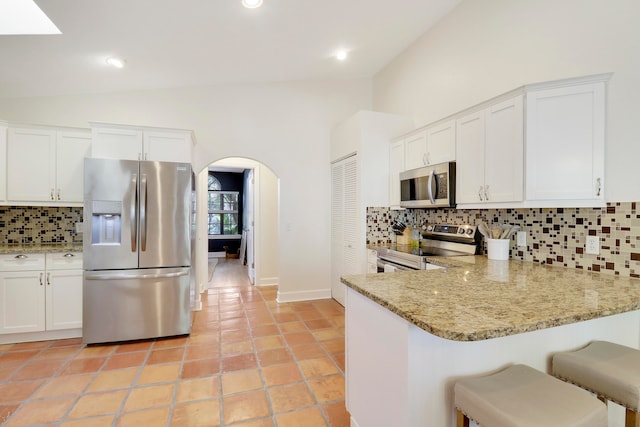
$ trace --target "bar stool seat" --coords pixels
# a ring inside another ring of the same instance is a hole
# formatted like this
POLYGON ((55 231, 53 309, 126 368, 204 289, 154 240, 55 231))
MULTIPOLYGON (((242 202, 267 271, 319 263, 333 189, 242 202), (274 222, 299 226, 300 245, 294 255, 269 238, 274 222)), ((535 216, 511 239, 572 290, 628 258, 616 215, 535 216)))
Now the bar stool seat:
POLYGON ((457 410, 457 427, 469 426, 469 418, 475 421, 482 427, 607 427, 607 406, 588 393, 532 368, 525 365, 514 365, 494 374, 483 377, 468 378, 457 381, 454 387, 454 399, 457 410))
POLYGON ((640 417, 638 413, 640 406, 640 350, 604 341, 594 341, 582 349, 576 351, 559 353, 553 356, 552 369, 552 375, 595 393, 603 399, 610 400, 623 406, 627 409, 626 416, 626 426, 640 426, 640 417))

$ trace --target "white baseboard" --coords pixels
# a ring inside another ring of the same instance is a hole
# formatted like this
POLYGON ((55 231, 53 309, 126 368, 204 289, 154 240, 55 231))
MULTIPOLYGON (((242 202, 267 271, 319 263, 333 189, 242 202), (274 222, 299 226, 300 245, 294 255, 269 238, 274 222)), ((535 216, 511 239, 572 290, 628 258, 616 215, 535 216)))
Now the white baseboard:
POLYGON ((323 299, 331 299, 331 289, 329 288, 325 289, 306 291, 302 291, 284 292, 278 291, 276 301, 279 303, 314 300, 323 299))
POLYGON ((278 285, 279 283, 279 277, 263 277, 255 281, 255 286, 271 286, 278 285))

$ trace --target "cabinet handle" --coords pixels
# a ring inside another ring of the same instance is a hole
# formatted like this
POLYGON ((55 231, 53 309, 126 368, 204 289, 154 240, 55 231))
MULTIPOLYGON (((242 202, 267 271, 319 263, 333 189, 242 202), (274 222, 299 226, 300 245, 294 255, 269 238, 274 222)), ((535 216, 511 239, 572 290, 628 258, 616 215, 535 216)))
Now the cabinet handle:
POLYGON ((426 165, 428 164, 427 158, 427 154, 425 154, 427 153, 423 154, 423 164, 426 165))
POLYGON ((484 192, 485 200, 488 201, 489 199, 488 190, 489 192, 489 185, 486 185, 485 188, 484 192))
POLYGON ((39 280, 40 286, 43 286, 43 273, 40 273, 39 276, 39 280))
POLYGON ((74 257, 76 256, 72 253, 65 253, 67 254, 63 255, 63 257, 68 258, 74 257))
POLYGON ((54 197, 54 190, 52 187, 50 193, 50 198, 52 201, 55 200, 54 197))
POLYGON ((59 201, 61 200, 60 189, 58 189, 57 192, 57 200, 59 201))
POLYGON ((23 254, 19 254, 14 257, 15 259, 20 260, 27 259, 28 257, 28 256, 23 254))
POLYGON ((599 197, 601 196, 601 178, 597 178, 596 183, 596 196, 599 197))
POLYGON ((483 190, 483 186, 480 186, 479 189, 478 194, 480 202, 481 201, 483 201, 483 193, 482 195, 483 190))
POLYGON ((51 273, 47 273, 47 285, 49 286, 51 285, 50 276, 51 273))

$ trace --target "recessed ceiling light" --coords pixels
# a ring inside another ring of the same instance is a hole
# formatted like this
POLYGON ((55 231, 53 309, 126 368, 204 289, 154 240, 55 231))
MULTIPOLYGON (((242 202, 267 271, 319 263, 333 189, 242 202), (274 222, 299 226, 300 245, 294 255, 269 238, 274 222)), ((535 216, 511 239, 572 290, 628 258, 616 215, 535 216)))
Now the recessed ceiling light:
POLYGON ((346 60, 347 56, 347 51, 345 50, 340 50, 338 51, 337 51, 335 56, 339 61, 343 61, 346 60))
POLYGON ((123 68, 125 64, 125 60, 118 58, 114 57, 110 57, 106 59, 106 63, 116 68, 123 68))
POLYGON ((264 0, 242 0, 242 5, 246 8, 251 8, 251 9, 260 7, 262 5, 263 1, 264 0))

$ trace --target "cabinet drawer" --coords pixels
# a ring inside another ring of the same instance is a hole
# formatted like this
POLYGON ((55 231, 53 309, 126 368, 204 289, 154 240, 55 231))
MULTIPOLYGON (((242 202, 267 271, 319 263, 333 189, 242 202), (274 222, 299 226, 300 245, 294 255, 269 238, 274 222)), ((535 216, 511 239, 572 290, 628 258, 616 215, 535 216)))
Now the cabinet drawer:
POLYGON ((44 270, 45 266, 45 254, 22 253, 17 254, 0 254, 0 271, 10 272, 13 271, 21 271, 44 270))
POLYGON ((64 252, 60 253, 46 253, 46 264, 47 270, 61 270, 78 269, 82 269, 83 259, 81 252, 64 252))

